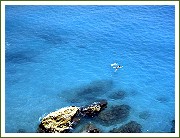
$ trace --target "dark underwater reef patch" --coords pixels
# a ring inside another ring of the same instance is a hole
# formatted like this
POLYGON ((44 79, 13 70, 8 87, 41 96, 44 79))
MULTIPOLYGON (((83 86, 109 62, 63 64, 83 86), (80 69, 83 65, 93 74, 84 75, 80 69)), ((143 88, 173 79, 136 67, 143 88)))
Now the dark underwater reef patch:
POLYGON ((113 85, 113 81, 111 80, 103 80, 99 81, 94 81, 86 85, 82 86, 81 86, 77 88, 72 89, 63 91, 59 94, 57 95, 60 97, 64 98, 67 102, 74 103, 79 103, 87 101, 85 102, 89 103, 87 102, 92 102, 100 99, 98 98, 96 98, 106 93, 110 90, 112 89, 113 85))
POLYGON ((122 104, 124 105, 117 105, 108 107, 107 109, 102 111, 98 116, 98 121, 101 122, 102 125, 107 126, 113 125, 117 123, 117 122, 121 122, 125 121, 128 117, 130 112, 131 107, 128 105, 122 104))
POLYGON ((171 133, 175 133, 175 120, 172 120, 171 123, 172 127, 171 128, 171 133))
POLYGON ((110 130, 110 133, 141 133, 142 132, 141 128, 143 127, 135 121, 130 121, 130 122, 118 128, 114 128, 113 130, 110 130))
POLYGON ((31 51, 20 51, 18 52, 10 52, 12 53, 9 52, 5 54, 5 61, 8 62, 13 63, 20 64, 28 62, 34 62, 35 61, 34 58, 36 55, 37 54, 31 51))
POLYGON ((101 131, 100 129, 96 127, 96 125, 90 122, 86 123, 88 124, 83 125, 83 127, 81 129, 79 133, 102 133, 102 129, 101 131))
POLYGON ((17 133, 26 133, 26 130, 24 129, 18 129, 17 133))
POLYGON ((116 91, 112 91, 110 95, 108 96, 110 99, 114 99, 115 100, 121 99, 121 100, 125 98, 126 94, 127 93, 123 90, 114 90, 116 91))
POLYGON ((67 31, 60 29, 55 30, 53 29, 48 28, 44 29, 43 27, 43 30, 39 30, 34 32, 33 33, 34 36, 34 33, 38 40, 39 40, 51 45, 55 46, 65 44, 69 43, 68 42, 68 40, 67 40, 70 34, 70 32, 66 30, 67 31))
POLYGON ((141 112, 139 114, 139 118, 146 120, 147 119, 151 116, 150 112, 146 111, 141 112))
POLYGON ((47 43, 57 45, 58 44, 62 44, 63 42, 63 38, 61 36, 53 34, 54 33, 48 33, 44 34, 40 34, 36 36, 38 37, 47 43))
POLYGON ((84 94, 88 93, 95 94, 102 94, 102 90, 103 92, 106 91, 107 91, 111 89, 113 84, 113 81, 111 80, 102 80, 100 81, 94 81, 92 82, 88 85, 81 89, 78 93, 79 94, 84 94))
POLYGON ((168 98, 164 96, 160 96, 162 97, 157 97, 156 100, 161 103, 165 103, 168 102, 168 98))

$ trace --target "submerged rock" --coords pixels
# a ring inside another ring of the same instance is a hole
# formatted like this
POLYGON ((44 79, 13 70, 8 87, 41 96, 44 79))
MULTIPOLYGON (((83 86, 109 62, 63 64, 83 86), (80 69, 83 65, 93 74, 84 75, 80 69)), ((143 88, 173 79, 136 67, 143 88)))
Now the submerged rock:
POLYGON ((94 117, 95 116, 99 114, 103 109, 107 107, 107 101, 105 100, 100 100, 102 101, 92 103, 91 105, 87 106, 81 108, 80 113, 84 116, 94 117))
POLYGON ((116 100, 121 99, 122 100, 125 96, 126 92, 125 94, 125 91, 121 90, 117 91, 116 91, 112 93, 109 97, 110 98, 116 100))
POLYGON ((168 98, 166 97, 160 97, 156 98, 157 101, 161 103, 165 103, 168 102, 168 98))
POLYGON ((151 114, 147 111, 144 111, 139 113, 139 118, 144 119, 145 120, 149 118, 151 114))
POLYGON ((107 92, 112 89, 113 83, 113 81, 111 80, 99 80, 97 81, 93 81, 88 84, 86 84, 86 85, 71 89, 63 91, 57 95, 59 96, 57 97, 60 97, 67 101, 67 102, 75 104, 73 103, 81 103, 86 101, 87 102, 93 102, 99 99, 96 97, 99 97, 107 92), (67 95, 63 93, 68 93, 68 95, 67 95))
POLYGON ((118 128, 114 128, 113 130, 110 130, 110 133, 141 133, 142 131, 141 130, 142 126, 136 122, 134 121, 130 121, 130 122, 118 128))
POLYGON ((126 105, 118 105, 110 107, 108 110, 105 110, 99 113, 98 117, 101 122, 103 122, 103 124, 107 125, 111 125, 117 122, 118 121, 122 121, 128 117, 130 110, 130 106, 126 105))
POLYGON ((85 125, 81 132, 82 133, 101 133, 101 130, 97 128, 94 124, 90 123, 86 124, 88 125, 85 125))
POLYGON ((175 120, 172 120, 172 124, 171 133, 175 133, 175 120))
POLYGON ((26 133, 26 130, 24 129, 18 129, 17 133, 26 133))
POLYGON ((54 112, 52 112, 46 116, 42 119, 38 129, 38 132, 43 133, 58 133, 69 132, 69 131, 72 127, 74 123, 73 119, 79 112, 79 107, 71 106, 69 107, 62 108, 54 112))

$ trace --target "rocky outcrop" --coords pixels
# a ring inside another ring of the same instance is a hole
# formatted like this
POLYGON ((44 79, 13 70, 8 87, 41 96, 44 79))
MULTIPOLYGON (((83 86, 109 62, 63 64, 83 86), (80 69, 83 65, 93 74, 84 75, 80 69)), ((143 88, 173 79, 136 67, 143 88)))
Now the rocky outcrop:
MULTIPOLYGON (((37 132, 42 133, 63 133, 68 132, 79 122, 81 118, 85 116, 89 117, 93 117, 102 111, 107 105, 107 101, 103 100, 102 101, 96 102, 93 103, 88 106, 83 107, 79 107, 73 106, 62 108, 54 112, 52 112, 46 116, 42 118, 42 119, 37 132)), ((94 131, 94 133, 96 132, 95 128, 94 130, 89 128, 89 131, 92 132, 94 131)))
POLYGON ((130 121, 130 122, 124 125, 119 128, 114 128, 114 129, 109 132, 111 133, 141 133, 142 131, 141 130, 142 126, 136 122, 134 121, 130 121))
POLYGON ((67 132, 72 128, 74 121, 73 123, 73 119, 79 112, 79 107, 72 106, 68 107, 62 108, 54 112, 52 112, 46 116, 42 119, 40 124, 39 127, 38 132, 43 133, 58 133, 67 132))
POLYGON ((106 100, 102 100, 98 102, 95 102, 87 106, 83 107, 82 107, 80 111, 81 115, 91 117, 93 117, 99 114, 103 109, 107 107, 107 101, 106 100))

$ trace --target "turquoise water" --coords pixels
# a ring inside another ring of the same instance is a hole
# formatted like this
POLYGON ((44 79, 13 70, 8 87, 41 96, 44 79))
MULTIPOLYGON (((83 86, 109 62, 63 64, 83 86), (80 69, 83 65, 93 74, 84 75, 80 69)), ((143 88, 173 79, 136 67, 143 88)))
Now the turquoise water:
POLYGON ((175 26, 175 6, 6 6, 6 13, 5 17, 6 21, 6 40, 5 52, 6 56, 5 75, 5 110, 5 131, 8 133, 17 132, 22 129, 26 132, 35 132, 39 123, 39 118, 48 113, 62 107, 74 105, 81 106, 98 99, 106 99, 109 105, 128 104, 131 108, 130 114, 126 122, 115 124, 109 127, 98 124, 96 124, 106 132, 115 127, 133 120, 142 125, 142 132, 170 132, 172 127, 171 122, 175 117, 175 42, 175 26), (101 85, 103 89, 99 91, 84 92, 79 94, 78 90, 83 90, 90 86, 95 88, 101 85), (120 99, 110 96, 118 90, 125 92, 125 97, 120 99), (124 67, 115 72, 110 65, 116 62, 124 67), (143 113, 149 114, 145 118, 139 117, 143 113))

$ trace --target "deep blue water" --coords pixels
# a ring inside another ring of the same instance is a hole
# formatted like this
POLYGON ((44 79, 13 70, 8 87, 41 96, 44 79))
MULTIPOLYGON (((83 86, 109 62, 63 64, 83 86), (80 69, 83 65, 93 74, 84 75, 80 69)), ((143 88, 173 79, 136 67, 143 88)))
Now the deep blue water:
MULTIPOLYGON (((6 6, 6 13, 5 17, 6 21, 6 42, 5 51, 6 57, 5 96, 5 130, 7 133, 16 132, 23 128, 27 132, 35 132, 39 123, 39 117, 62 107, 74 105, 81 106, 98 99, 106 99, 109 105, 128 104, 131 108, 130 114, 128 118, 123 124, 132 120, 137 122, 142 125, 142 132, 170 132, 172 125, 171 121, 175 118, 175 26, 175 6, 6 6), (96 87, 102 85, 102 91, 92 91, 89 93, 77 93, 81 90, 86 89, 87 86, 96 87), (125 96, 123 99, 113 98, 112 94, 119 90, 125 92, 125 96), (124 66, 116 72, 110 65, 115 62, 124 66), (144 119, 139 116, 143 113, 149 114, 144 119)), ((108 127, 98 124, 97 125, 107 132, 114 127, 122 124, 118 122, 112 126, 108 127)))

